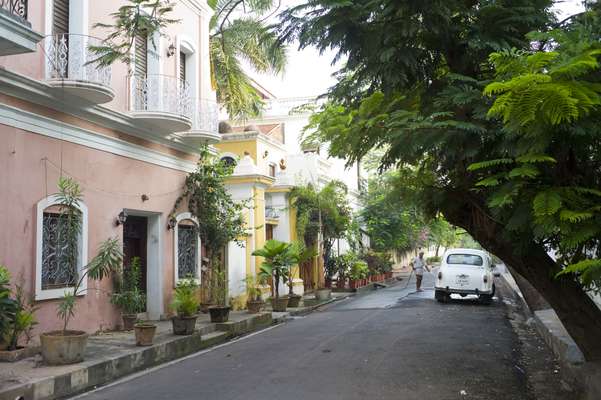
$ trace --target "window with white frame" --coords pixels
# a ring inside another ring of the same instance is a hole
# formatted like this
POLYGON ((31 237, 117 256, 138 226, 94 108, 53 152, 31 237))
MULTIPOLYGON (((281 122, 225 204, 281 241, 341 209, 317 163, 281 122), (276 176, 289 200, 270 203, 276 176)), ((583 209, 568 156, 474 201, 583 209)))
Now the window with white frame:
POLYGON ((182 279, 191 278, 198 280, 200 279, 201 253, 200 239, 198 232, 198 225, 196 219, 189 213, 181 213, 176 218, 176 223, 174 229, 174 241, 175 283, 182 279))
MULTIPOLYGON (((81 227, 76 246, 70 245, 66 239, 68 227, 67 217, 57 195, 52 195, 43 199, 37 204, 36 223, 36 285, 35 296, 36 300, 42 300, 62 297, 66 291, 73 287, 87 261, 87 246, 88 214, 87 207, 81 202, 76 206, 81 215, 81 227)), ((81 286, 84 290, 88 286, 84 281, 81 286)))

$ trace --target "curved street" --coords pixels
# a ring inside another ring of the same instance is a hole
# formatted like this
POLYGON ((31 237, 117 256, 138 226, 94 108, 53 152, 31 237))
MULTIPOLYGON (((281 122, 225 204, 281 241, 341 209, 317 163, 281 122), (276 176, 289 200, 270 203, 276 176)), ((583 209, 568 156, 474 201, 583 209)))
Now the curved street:
POLYGON ((314 313, 164 367, 125 380, 80 397, 88 400, 101 399, 128 399, 135 398, 176 400, 193 398, 231 400, 288 399, 401 399, 406 400, 447 399, 519 400, 524 399, 565 399, 567 395, 560 387, 557 368, 549 350, 521 320, 509 293, 500 282, 497 297, 491 306, 483 306, 470 299, 454 300, 449 304, 438 304, 433 297, 433 274, 426 274, 424 293, 415 293, 413 280, 340 302, 314 313))

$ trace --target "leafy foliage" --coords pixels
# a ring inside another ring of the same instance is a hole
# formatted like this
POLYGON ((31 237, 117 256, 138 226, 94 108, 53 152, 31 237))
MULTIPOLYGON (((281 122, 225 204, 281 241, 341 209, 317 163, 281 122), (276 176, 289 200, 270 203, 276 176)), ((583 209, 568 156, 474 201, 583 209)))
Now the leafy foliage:
POLYGON ((61 177, 58 183, 59 192, 57 196, 59 200, 59 206, 61 211, 67 218, 62 218, 58 221, 66 221, 68 233, 62 240, 62 245, 69 249, 74 249, 69 259, 76 277, 73 287, 66 290, 58 305, 57 314, 63 321, 63 334, 67 331, 68 323, 75 314, 77 296, 84 294, 85 290, 80 287, 88 277, 94 280, 101 280, 111 274, 120 270, 123 256, 120 241, 116 238, 108 239, 101 243, 97 254, 81 271, 77 271, 78 249, 78 242, 82 227, 81 221, 82 217, 78 207, 83 195, 79 185, 74 179, 61 177))
POLYGON ((9 288, 10 280, 10 274, 6 266, 0 265, 0 340, 4 340, 4 337, 9 333, 17 311, 17 305, 15 301, 11 296, 10 286, 9 288))
POLYGON ((94 28, 100 28, 110 30, 102 45, 96 46, 90 46, 90 49, 97 57, 88 63, 96 63, 101 66, 108 66, 119 60, 129 66, 132 62, 133 48, 136 37, 142 34, 151 39, 152 46, 157 47, 152 36, 157 32, 163 35, 162 30, 171 24, 179 22, 179 20, 168 18, 168 14, 173 11, 174 4, 163 0, 128 0, 128 4, 121 6, 117 12, 111 13, 113 24, 99 23, 94 24, 94 28))
POLYGON ((194 279, 181 279, 178 283, 174 292, 174 297, 171 306, 175 311, 179 317, 189 317, 197 314, 199 305, 198 290, 199 286, 194 279))
POLYGON ((324 265, 328 265, 331 252, 335 239, 342 238, 350 227, 352 222, 351 210, 347 198, 347 187, 341 181, 331 181, 318 190, 313 185, 299 186, 294 187, 290 193, 291 205, 296 209, 297 221, 297 237, 304 242, 304 247, 311 248, 322 246, 324 265), (318 238, 321 233, 321 243, 318 243, 318 238))
POLYGON ((133 257, 130 265, 115 273, 115 292, 111 297, 111 302, 119 307, 124 314, 136 314, 144 311, 146 304, 146 297, 140 287, 141 272, 140 269, 140 257, 133 257))
POLYGON ((265 23, 265 14, 271 11, 274 7, 273 0, 222 0, 213 2, 215 12, 211 20, 210 52, 214 82, 216 86, 218 99, 225 107, 231 119, 244 119, 260 116, 264 104, 250 77, 244 69, 243 62, 250 66, 255 72, 264 73, 279 74, 283 72, 286 62, 286 50, 273 28, 265 23))
POLYGON ((272 277, 274 281, 272 293, 277 300, 279 297, 279 284, 281 280, 285 284, 290 277, 290 266, 299 262, 300 255, 297 246, 291 243, 287 243, 272 239, 265 242, 263 248, 253 251, 252 255, 265 258, 259 270, 261 275, 264 279, 272 277))
POLYGON ((15 311, 13 319, 10 325, 10 328, 4 338, 0 337, 2 339, 8 344, 8 350, 16 350, 19 346, 19 340, 24 335, 27 343, 31 340, 33 327, 38 324, 34 314, 39 308, 33 299, 28 297, 22 284, 15 284, 14 296, 13 297, 15 304, 15 311))

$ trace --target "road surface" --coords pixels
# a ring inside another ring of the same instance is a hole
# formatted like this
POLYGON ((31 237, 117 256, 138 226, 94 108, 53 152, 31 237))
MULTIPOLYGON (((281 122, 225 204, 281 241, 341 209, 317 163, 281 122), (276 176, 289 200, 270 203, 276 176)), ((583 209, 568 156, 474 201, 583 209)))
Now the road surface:
POLYGON ((346 300, 325 309, 224 346, 82 396, 85 400, 156 399, 182 400, 187 399, 254 400, 275 399, 298 400, 304 399, 327 400, 379 399, 424 400, 465 399, 506 400, 539 399, 547 400, 568 398, 560 386, 556 366, 547 348, 529 331, 525 331, 528 338, 522 340, 508 317, 508 300, 496 298, 491 306, 478 305, 474 300, 458 300, 445 305, 434 302, 432 289, 433 275, 427 275, 425 281, 425 292, 415 293, 412 281, 408 287, 403 283, 365 295, 346 300))

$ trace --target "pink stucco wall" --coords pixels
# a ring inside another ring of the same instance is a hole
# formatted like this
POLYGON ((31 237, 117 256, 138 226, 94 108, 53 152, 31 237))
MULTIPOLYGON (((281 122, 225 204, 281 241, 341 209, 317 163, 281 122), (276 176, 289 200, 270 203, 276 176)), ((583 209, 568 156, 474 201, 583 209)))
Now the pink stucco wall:
MULTIPOLYGON (((0 264, 5 264, 15 279, 25 279, 27 291, 33 294, 35 287, 35 251, 36 203, 48 195, 56 192, 56 183, 60 173, 58 166, 62 165, 64 174, 74 177, 80 184, 84 193, 84 201, 89 211, 89 237, 88 260, 93 257, 100 242, 109 237, 122 237, 122 228, 115 226, 114 219, 123 208, 161 213, 163 224, 181 190, 185 173, 51 138, 0 124, 0 249, 0 264), (150 196, 148 201, 141 201, 141 193, 150 196)), ((105 292, 92 290, 77 302, 77 313, 71 324, 72 328, 93 332, 100 329, 111 329, 119 320, 119 312, 111 305, 105 292)), ((164 302, 164 310, 168 311, 173 285, 173 233, 164 226, 163 233, 162 266, 164 302)), ((40 308, 36 315, 39 323, 35 333, 60 328, 60 323, 56 316, 56 300, 39 301, 40 308)), ((89 281, 89 288, 96 286, 105 291, 110 291, 112 282, 108 279, 100 283, 89 281)))
MULTIPOLYGON (((197 52, 201 52, 200 40, 209 40, 201 36, 201 23, 206 23, 183 2, 174 2, 176 8, 167 17, 180 21, 168 26, 163 33, 160 64, 161 64, 161 74, 177 78, 178 55, 166 57, 166 48, 171 43, 175 44, 178 35, 184 35, 197 44, 197 52)), ((0 57, 0 66, 31 78, 44 81, 45 77, 45 38, 38 44, 36 53, 15 55, 0 57)), ((116 12, 120 6, 128 3, 124 0, 75 0, 79 1, 88 1, 88 35, 102 39, 106 37, 109 31, 101 28, 95 28, 94 24, 99 22, 111 24, 113 20, 110 14, 116 12)), ((124 112, 129 111, 129 93, 128 66, 121 62, 115 62, 111 68, 111 87, 115 94, 114 100, 102 105, 114 110, 124 112)), ((46 22, 46 4, 48 0, 30 0, 28 10, 28 20, 31 24, 33 30, 42 34, 47 34, 51 31, 46 22)), ((191 97, 202 97, 211 98, 209 93, 191 93, 191 97)), ((208 80, 209 70, 199 72, 205 75, 204 81, 208 80)), ((199 70, 201 64, 199 59, 199 70)))

